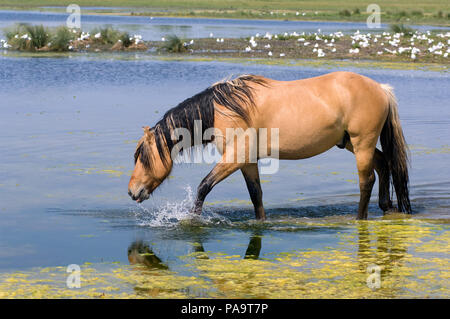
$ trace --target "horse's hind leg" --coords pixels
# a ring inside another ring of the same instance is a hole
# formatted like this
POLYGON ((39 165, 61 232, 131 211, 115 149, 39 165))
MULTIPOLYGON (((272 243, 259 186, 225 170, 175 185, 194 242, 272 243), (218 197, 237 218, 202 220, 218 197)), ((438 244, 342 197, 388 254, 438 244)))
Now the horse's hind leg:
POLYGON ((368 205, 375 180, 374 167, 374 156, 376 141, 363 141, 359 138, 351 138, 351 144, 347 142, 346 148, 355 154, 359 178, 360 198, 357 219, 367 219, 368 213, 368 205))
POLYGON ((246 183, 255 211, 256 219, 261 220, 265 220, 265 213, 262 200, 262 191, 260 183, 258 168, 257 163, 248 164, 241 168, 242 173, 245 179, 246 183))
POLYGON ((383 154, 384 153, 377 149, 376 148, 374 156, 374 163, 375 169, 379 178, 379 207, 385 212, 393 208, 392 202, 390 198, 390 193, 389 189, 390 185, 390 174, 388 164, 383 154))
MULTIPOLYGON (((392 202, 390 198, 390 192, 389 188, 390 184, 390 174, 388 165, 383 153, 379 150, 375 148, 374 159, 374 167, 379 179, 379 207, 385 212, 393 208, 392 202)), ((353 147, 351 143, 347 143, 345 147, 351 152, 354 153, 353 147)))

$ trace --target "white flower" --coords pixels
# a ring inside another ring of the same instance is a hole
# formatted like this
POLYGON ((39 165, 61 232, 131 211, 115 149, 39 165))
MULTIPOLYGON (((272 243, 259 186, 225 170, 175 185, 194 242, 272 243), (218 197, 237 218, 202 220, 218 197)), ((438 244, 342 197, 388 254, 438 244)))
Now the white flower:
POLYGON ((325 55, 325 54, 322 49, 318 49, 317 54, 318 52, 318 57, 324 57, 325 55))
POLYGON ((284 57, 286 55, 284 53, 280 53, 280 57, 284 57))
POLYGON ((349 53, 354 54, 360 53, 358 52, 360 51, 359 48, 354 48, 356 49, 351 49, 350 48, 349 53))
POLYGON ((336 48, 334 48, 330 51, 332 52, 336 52, 336 48))
POLYGON ((96 34, 93 36, 97 39, 101 37, 101 33, 100 32, 96 34))
POLYGON ((268 54, 270 56, 272 56, 273 55, 271 51, 269 51, 268 54))
POLYGON ((263 47, 267 48, 270 48, 271 46, 272 45, 268 44, 263 47))
POLYGON ((249 46, 245 48, 245 52, 248 52, 252 51, 251 47, 249 46))

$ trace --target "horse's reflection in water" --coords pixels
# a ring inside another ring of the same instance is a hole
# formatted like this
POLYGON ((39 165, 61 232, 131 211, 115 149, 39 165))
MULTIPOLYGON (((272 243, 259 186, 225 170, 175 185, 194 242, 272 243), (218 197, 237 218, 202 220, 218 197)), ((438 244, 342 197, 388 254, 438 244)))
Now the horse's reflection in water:
POLYGON ((389 229, 386 227, 369 227, 368 223, 363 221, 358 226, 358 257, 359 269, 364 272, 369 271, 370 267, 375 265, 379 266, 381 283, 388 278, 395 270, 403 266, 403 260, 407 252, 407 243, 393 230, 389 229))
MULTIPOLYGON (((259 257, 262 245, 262 235, 258 232, 253 232, 250 238, 248 246, 244 256, 244 259, 252 259, 256 260, 260 258, 259 257)), ((199 240, 194 243, 194 252, 198 252, 205 253, 205 254, 198 255, 198 258, 208 259, 208 257, 205 252, 205 250, 201 241, 202 240, 199 240)))
POLYGON ((135 241, 129 246, 128 251, 128 259, 131 265, 142 264, 152 269, 168 269, 168 266, 164 264, 160 258, 153 253, 148 244, 146 244, 142 241, 135 241))
MULTIPOLYGON (((146 266, 151 269, 160 269, 165 270, 170 268, 150 249, 148 244, 141 240, 133 241, 128 249, 128 259, 131 265, 141 264, 146 266)), ((253 232, 250 237, 249 243, 243 259, 258 259, 259 257, 262 245, 262 235, 258 232, 253 232)), ((197 237, 192 247, 193 252, 204 253, 197 255, 197 258, 207 259, 209 258, 206 253, 201 239, 197 237)))

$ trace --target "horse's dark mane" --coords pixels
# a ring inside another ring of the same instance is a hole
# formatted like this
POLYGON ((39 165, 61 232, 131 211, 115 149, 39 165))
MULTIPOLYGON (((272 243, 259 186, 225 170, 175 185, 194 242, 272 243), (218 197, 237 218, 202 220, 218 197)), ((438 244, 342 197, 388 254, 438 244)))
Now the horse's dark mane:
MULTIPOLYGON (((168 159, 175 144, 179 142, 178 140, 172 140, 171 136, 174 128, 184 128, 188 129, 191 135, 191 141, 190 145, 194 147, 194 121, 201 120, 202 122, 201 134, 203 135, 206 129, 214 127, 214 103, 221 105, 231 111, 231 114, 242 118, 245 122, 250 123, 249 112, 255 105, 252 87, 247 83, 254 83, 266 86, 267 82, 263 77, 252 75, 243 75, 231 80, 222 81, 214 84, 208 88, 192 97, 187 99, 165 113, 163 117, 152 129, 159 155, 164 165, 168 165, 168 159)), ((149 147, 143 138, 138 145, 135 155, 135 163, 139 157, 144 167, 151 169, 152 165, 152 155, 149 151, 149 147)), ((202 145, 211 142, 212 141, 202 141, 202 145)))

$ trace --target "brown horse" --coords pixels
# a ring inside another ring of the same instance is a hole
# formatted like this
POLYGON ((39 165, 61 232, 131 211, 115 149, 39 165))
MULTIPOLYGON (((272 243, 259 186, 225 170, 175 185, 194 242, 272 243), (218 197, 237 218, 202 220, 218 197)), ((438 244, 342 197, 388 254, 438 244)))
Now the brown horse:
POLYGON ((257 160, 264 157, 271 157, 276 150, 280 159, 304 159, 320 154, 335 146, 346 149, 355 154, 359 178, 360 198, 357 219, 366 219, 371 192, 375 181, 374 169, 379 177, 379 206, 384 212, 393 209, 389 191, 391 181, 394 187, 399 211, 411 213, 408 186, 408 168, 407 147, 400 124, 395 96, 388 85, 378 83, 366 77, 351 72, 336 72, 308 79, 292 81, 278 81, 254 75, 244 75, 237 78, 216 83, 202 92, 186 100, 167 112, 153 128, 144 127, 144 136, 140 139, 135 154, 135 167, 129 183, 129 195, 138 202, 148 199, 150 195, 165 179, 172 169, 174 156, 187 148, 179 149, 178 145, 181 139, 173 133, 179 128, 183 128, 194 134, 200 130, 201 136, 208 135, 209 139, 200 140, 190 137, 189 146, 215 144, 222 158, 199 185, 193 212, 200 214, 204 200, 213 187, 235 171, 240 169, 246 181, 257 219, 265 219, 257 160), (267 156, 258 155, 256 161, 251 158, 250 149, 260 149, 260 132, 254 140, 246 132, 250 129, 258 130, 262 128, 279 130, 277 143, 267 141, 267 156), (240 129, 240 133, 222 135, 229 128, 240 129), (244 159, 235 156, 244 149, 244 159), (376 145, 379 137, 382 151, 377 149, 376 145), (201 120, 200 129, 195 124, 201 120))

